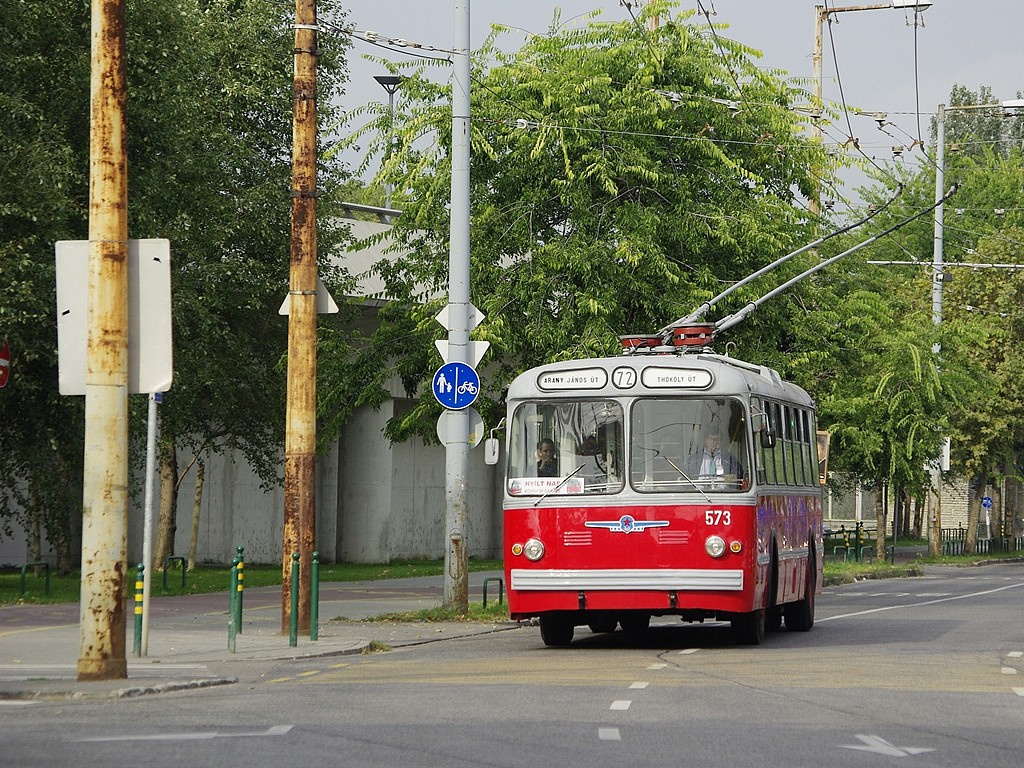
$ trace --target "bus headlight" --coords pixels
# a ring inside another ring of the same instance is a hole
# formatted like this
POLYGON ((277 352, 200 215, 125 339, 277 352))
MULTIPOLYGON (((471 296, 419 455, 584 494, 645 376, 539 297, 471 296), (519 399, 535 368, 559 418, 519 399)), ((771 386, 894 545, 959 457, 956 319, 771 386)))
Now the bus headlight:
POLYGON ((726 550, 726 544, 723 538, 716 535, 712 535, 707 538, 705 542, 705 547, 706 551, 711 557, 718 558, 722 556, 726 550))
POLYGON ((531 538, 525 543, 523 552, 528 560, 535 562, 539 560, 544 556, 545 550, 543 543, 540 540, 531 538))

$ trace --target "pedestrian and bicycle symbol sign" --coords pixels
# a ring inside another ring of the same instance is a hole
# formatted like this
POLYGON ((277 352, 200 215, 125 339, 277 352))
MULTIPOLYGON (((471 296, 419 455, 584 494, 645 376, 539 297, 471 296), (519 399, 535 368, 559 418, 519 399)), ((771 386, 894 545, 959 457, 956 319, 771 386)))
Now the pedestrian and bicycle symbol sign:
POLYGON ((462 410, 472 405, 479 395, 480 385, 479 374, 469 365, 462 362, 448 362, 443 365, 435 372, 432 383, 433 394, 438 402, 444 407, 454 410, 462 410))

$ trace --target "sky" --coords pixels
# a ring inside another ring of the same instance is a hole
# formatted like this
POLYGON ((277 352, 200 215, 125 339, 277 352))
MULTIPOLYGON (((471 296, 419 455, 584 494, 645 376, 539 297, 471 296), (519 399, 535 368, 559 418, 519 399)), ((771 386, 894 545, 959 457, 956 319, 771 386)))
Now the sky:
MULTIPOLYGON (((853 131, 865 153, 880 160, 893 160, 893 146, 910 146, 917 136, 928 140, 931 119, 955 83, 977 91, 981 85, 991 86, 995 99, 1013 99, 1024 87, 1024 48, 1019 41, 1024 15, 1023 0, 937 0, 918 16, 924 23, 915 27, 913 11, 894 8, 836 12, 823 28, 823 95, 826 101, 842 102, 865 111, 887 113, 883 132, 874 118, 854 116, 827 130, 826 137, 840 142, 853 131)), ((761 66, 784 71, 810 89, 817 3, 834 9, 868 5, 889 5, 888 0, 845 0, 699 0, 715 24, 728 24, 717 33, 763 51, 761 66)), ((350 22, 358 31, 372 30, 387 38, 402 38, 443 49, 454 46, 454 0, 353 0, 347 4, 350 22)), ((629 10, 618 0, 470 0, 471 43, 475 48, 485 37, 494 22, 540 34, 546 31, 557 7, 564 25, 584 24, 579 14, 601 8, 603 20, 629 20, 629 10)), ((387 94, 372 78, 385 72, 380 65, 363 59, 368 54, 404 62, 410 57, 356 40, 349 59, 350 81, 343 106, 350 109, 373 101, 387 103, 387 94)), ((523 36, 500 37, 500 47, 514 51, 522 42, 523 36)), ((679 9, 698 9, 698 0, 682 0, 679 9)), ((911 161, 912 153, 904 152, 900 161, 911 161)), ((644 0, 632 0, 634 10, 644 0)))

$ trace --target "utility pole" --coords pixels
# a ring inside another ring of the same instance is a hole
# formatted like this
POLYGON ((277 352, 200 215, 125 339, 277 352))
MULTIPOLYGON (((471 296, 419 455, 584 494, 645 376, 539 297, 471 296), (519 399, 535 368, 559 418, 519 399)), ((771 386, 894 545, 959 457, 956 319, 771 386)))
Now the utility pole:
MULTIPOLYGON (((470 293, 470 61, 470 0, 454 0, 454 71, 452 96, 451 202, 449 276, 449 329, 447 362, 470 363, 469 343, 470 293)), ((446 470, 446 548, 443 604, 445 608, 461 611, 468 611, 468 545, 466 539, 468 508, 469 413, 465 410, 451 410, 447 415, 446 470)))
POLYGON ((292 553, 299 553, 298 628, 303 635, 310 632, 310 576, 315 538, 316 357, 317 295, 316 197, 317 117, 316 101, 317 17, 315 0, 296 0, 294 60, 292 182, 288 357, 285 456, 284 513, 282 565, 282 633, 290 632, 291 610, 290 600, 292 553))
MULTIPOLYGON (((823 26, 830 16, 841 13, 874 10, 886 10, 897 9, 912 10, 916 13, 924 11, 932 5, 932 0, 890 0, 886 3, 837 7, 829 7, 822 5, 815 5, 815 19, 814 42, 812 57, 812 139, 819 142, 821 138, 820 122, 822 118, 823 100, 822 72, 823 42, 823 26)), ((820 169, 812 168, 815 179, 815 190, 808 204, 808 210, 815 219, 820 215, 820 184, 816 181, 820 176, 820 169)))
MULTIPOLYGON (((933 257, 932 270, 932 319, 935 326, 940 326, 942 321, 942 299, 944 278, 943 259, 944 208, 942 201, 945 178, 944 159, 945 137, 945 104, 938 104, 936 118, 936 168, 935 197, 937 205, 934 214, 933 257)), ((930 556, 939 556, 941 546, 941 488, 942 478, 940 465, 936 462, 931 464, 930 473, 930 489, 931 505, 927 538, 930 556)), ((938 354, 940 350, 940 344, 937 340, 933 346, 933 353, 938 354)))
POLYGON ((127 561, 128 413, 128 352, 127 205, 125 23, 125 0, 92 0, 91 10, 89 258, 85 400, 85 471, 84 475, 80 618, 80 651, 76 675, 79 681, 126 678, 124 591, 127 561))

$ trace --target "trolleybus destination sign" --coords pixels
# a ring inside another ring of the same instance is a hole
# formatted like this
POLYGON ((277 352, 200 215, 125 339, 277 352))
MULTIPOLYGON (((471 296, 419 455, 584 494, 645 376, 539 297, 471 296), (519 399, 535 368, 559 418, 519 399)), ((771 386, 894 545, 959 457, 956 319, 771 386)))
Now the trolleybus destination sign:
POLYGON ((650 388, 696 388, 701 389, 709 387, 713 381, 710 371, 699 369, 679 369, 675 368, 647 367, 642 372, 642 380, 644 385, 650 388))
POLYGON ((608 384, 608 373, 602 368, 581 368, 569 370, 541 372, 537 380, 537 385, 541 390, 552 391, 583 389, 602 389, 608 384))

